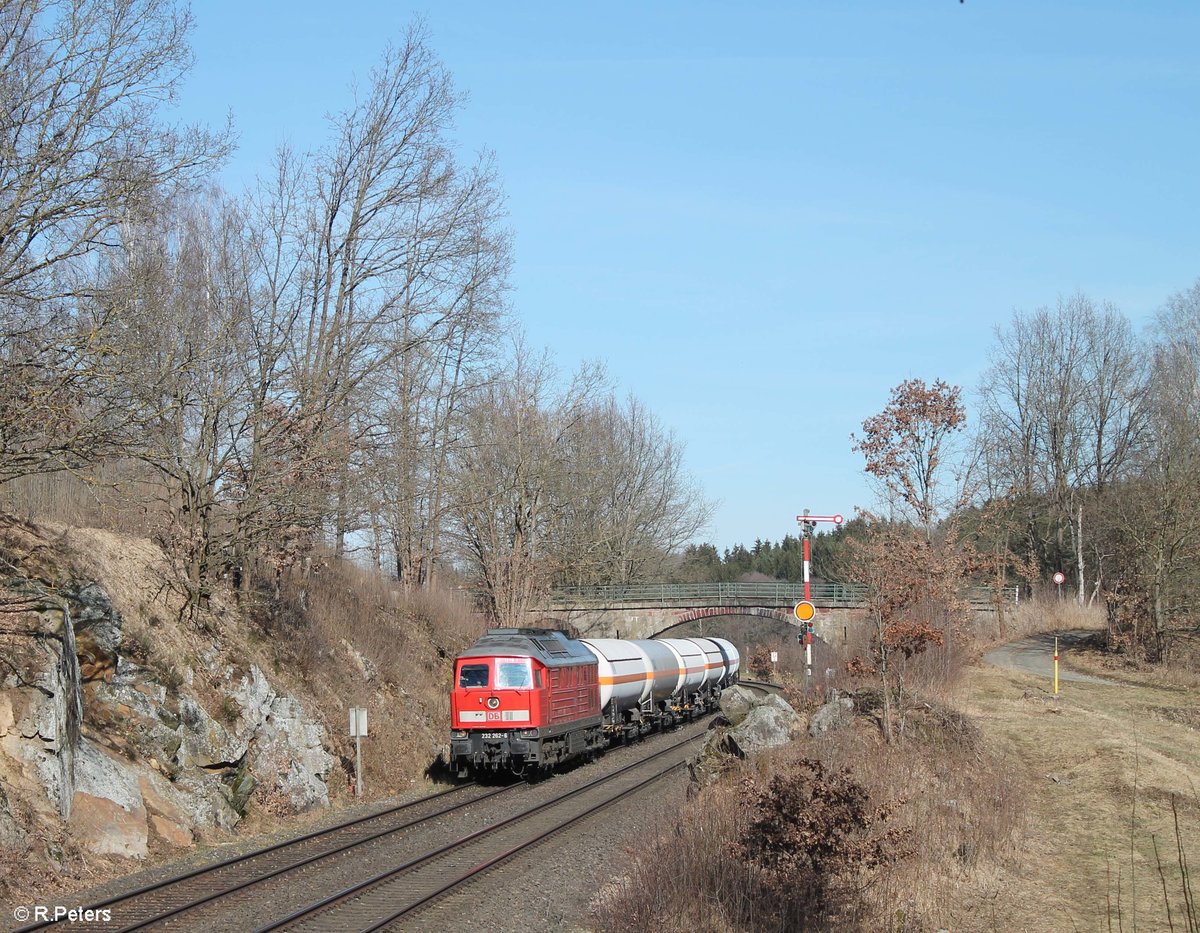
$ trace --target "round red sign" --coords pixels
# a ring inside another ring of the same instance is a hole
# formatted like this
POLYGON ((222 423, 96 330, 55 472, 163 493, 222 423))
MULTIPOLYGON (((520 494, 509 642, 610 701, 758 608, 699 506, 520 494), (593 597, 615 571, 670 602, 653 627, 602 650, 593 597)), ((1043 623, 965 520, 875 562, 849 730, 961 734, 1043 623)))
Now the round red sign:
POLYGON ((1053 580, 1056 585, 1062 585, 1065 581, 1065 575, 1061 572, 1056 572, 1053 576, 1053 580))

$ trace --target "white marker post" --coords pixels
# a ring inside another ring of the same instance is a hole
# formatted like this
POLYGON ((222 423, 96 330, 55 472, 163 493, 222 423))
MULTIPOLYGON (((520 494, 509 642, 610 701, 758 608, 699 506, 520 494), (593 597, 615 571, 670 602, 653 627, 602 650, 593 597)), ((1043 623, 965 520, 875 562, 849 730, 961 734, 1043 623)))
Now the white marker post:
POLYGON ((363 708, 351 707, 349 711, 350 736, 356 739, 356 758, 355 797, 362 797, 363 778, 362 780, 361 738, 368 735, 368 723, 367 710, 363 708))

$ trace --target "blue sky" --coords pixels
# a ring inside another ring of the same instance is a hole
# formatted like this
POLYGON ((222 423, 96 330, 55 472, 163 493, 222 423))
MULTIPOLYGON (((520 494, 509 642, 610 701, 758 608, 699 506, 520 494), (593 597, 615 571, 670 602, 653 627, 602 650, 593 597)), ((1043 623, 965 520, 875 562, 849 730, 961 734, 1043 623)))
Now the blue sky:
POLYGON ((231 111, 242 143, 223 178, 235 190, 266 169, 278 142, 311 149, 324 142, 324 115, 347 105, 353 77, 365 78, 386 42, 423 16, 431 44, 466 97, 454 134, 466 157, 483 148, 495 151, 515 236, 514 309, 534 345, 549 346, 565 370, 585 359, 603 359, 620 388, 641 397, 686 443, 689 467, 717 508, 706 538, 721 547, 793 533, 798 512, 850 514, 873 501, 849 437, 903 379, 943 379, 973 391, 985 367, 996 325, 1076 291, 1115 303, 1141 325, 1166 298, 1200 278, 1200 133, 1200 4, 917 0, 911 2, 506 4, 465 0, 451 4, 202 1, 194 3, 196 65, 183 91, 183 117, 217 124, 231 111))

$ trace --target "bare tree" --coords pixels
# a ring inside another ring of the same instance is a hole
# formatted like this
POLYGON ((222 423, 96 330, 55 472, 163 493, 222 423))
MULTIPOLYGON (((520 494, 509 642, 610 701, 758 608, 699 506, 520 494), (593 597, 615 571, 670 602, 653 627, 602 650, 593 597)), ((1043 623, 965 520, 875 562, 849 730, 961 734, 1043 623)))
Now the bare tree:
POLYGON ((447 73, 426 46, 421 31, 413 29, 400 47, 388 47, 360 97, 333 120, 334 143, 316 158, 310 170, 309 230, 300 241, 312 251, 306 258, 305 280, 292 360, 292 373, 299 406, 345 453, 334 486, 334 536, 338 552, 344 550, 346 535, 358 525, 352 500, 351 464, 371 424, 362 417, 360 390, 391 358, 422 338, 425 327, 415 291, 424 280, 412 270, 423 265, 420 253, 452 228, 441 208, 454 179, 453 162, 442 138, 457 102, 447 73))
MULTIPOLYGON (((997 332, 997 345, 981 388, 981 438, 997 493, 1020 496, 1028 509, 1027 546, 1044 561, 1056 563, 1069 554, 1075 565, 1078 600, 1085 600, 1086 564, 1084 508, 1097 505, 1108 486, 1126 474, 1144 434, 1146 369, 1128 321, 1109 303, 1097 307, 1088 297, 1078 294, 1060 300, 1054 310, 1043 308, 1030 315, 1015 315, 1008 329, 997 332), (1037 501, 1049 502, 1048 529, 1042 530, 1037 501)), ((1094 566, 1098 586, 1101 567, 1094 566)))
POLYGON ((86 263, 98 250, 119 245, 121 226, 143 211, 147 202, 200 180, 229 149, 230 133, 169 129, 157 121, 158 106, 172 99, 191 60, 186 38, 192 22, 187 10, 164 0, 12 0, 0 6, 0 96, 4 117, 0 122, 0 331, 5 337, 0 366, 0 482, 24 474, 80 466, 106 445, 121 415, 95 365, 110 322, 92 306, 84 312, 78 305, 94 291, 94 270, 86 263))
POLYGON ((464 427, 464 442, 455 450, 454 467, 456 533, 465 562, 484 590, 488 614, 499 624, 518 624, 549 585, 556 567, 554 548, 560 496, 569 473, 569 437, 583 427, 589 397, 604 377, 597 367, 583 367, 564 390, 556 390, 557 372, 545 355, 534 357, 518 342, 509 374, 474 393, 464 427))
POLYGON ((668 558, 692 539, 707 522, 711 509, 684 469, 683 446, 639 400, 631 396, 621 405, 612 397, 596 401, 587 413, 585 429, 571 435, 569 486, 561 495, 559 537, 556 546, 560 581, 575 584, 620 583, 642 580, 661 572, 668 558))
POLYGON ((1152 376, 1147 401, 1148 443, 1139 447, 1135 463, 1136 478, 1121 485, 1120 494, 1111 497, 1111 509, 1119 536, 1118 566, 1122 576, 1108 591, 1110 614, 1120 624, 1127 623, 1134 643, 1152 639, 1153 653, 1161 661, 1169 651, 1168 636, 1176 621, 1194 619, 1197 576, 1194 569, 1200 558, 1200 505, 1195 494, 1200 485, 1200 283, 1187 291, 1171 297, 1155 319, 1152 376), (1141 615, 1148 615, 1149 629, 1143 632, 1141 615))
POLYGON ((458 440, 464 402, 472 387, 486 379, 504 326, 504 297, 510 260, 508 234, 500 227, 502 200, 491 163, 485 160, 449 187, 441 209, 445 231, 413 249, 413 262, 405 268, 406 313, 392 336, 395 351, 383 372, 368 449, 367 474, 377 502, 371 515, 377 555, 390 550, 398 578, 407 585, 430 584, 441 556, 441 538, 449 507, 447 476, 449 460, 458 440))
POLYGON ((223 513, 239 450, 251 430, 246 358, 254 309, 250 289, 251 268, 243 217, 237 206, 216 195, 203 201, 165 205, 152 224, 126 228, 124 250, 101 299, 115 324, 109 344, 114 393, 125 400, 138 431, 126 439, 126 455, 145 462, 162 481, 163 503, 172 522, 164 531, 165 543, 184 560, 188 605, 200 605, 206 597, 218 554, 227 543, 229 523, 223 513))

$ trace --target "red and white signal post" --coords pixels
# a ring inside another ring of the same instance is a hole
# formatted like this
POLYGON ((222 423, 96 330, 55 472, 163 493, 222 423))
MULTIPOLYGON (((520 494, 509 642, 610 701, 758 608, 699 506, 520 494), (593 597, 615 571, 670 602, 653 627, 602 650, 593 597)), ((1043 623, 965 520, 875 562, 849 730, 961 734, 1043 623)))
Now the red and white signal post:
POLYGON ((811 600, 810 570, 811 556, 811 535, 817 523, 823 522, 832 523, 839 527, 843 522, 843 516, 839 514, 828 516, 812 516, 806 508, 803 514, 797 516, 797 521, 803 528, 803 574, 804 600, 795 606, 794 611, 797 619, 801 622, 804 632, 806 675, 811 678, 812 672, 813 619, 815 615, 815 608, 811 600))

